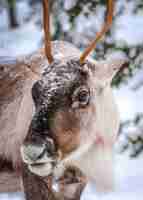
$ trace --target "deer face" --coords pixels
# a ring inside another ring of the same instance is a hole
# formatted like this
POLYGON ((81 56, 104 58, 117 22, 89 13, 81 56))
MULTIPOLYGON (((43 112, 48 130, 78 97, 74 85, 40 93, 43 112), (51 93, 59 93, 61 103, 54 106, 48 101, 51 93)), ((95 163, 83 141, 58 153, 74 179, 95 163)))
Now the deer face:
MULTIPOLYGON (((112 79, 116 73, 124 63, 125 60, 120 59, 112 60, 108 60, 100 62, 96 62, 92 60, 88 60, 81 65, 77 58, 73 58, 72 60, 57 60, 49 65, 43 60, 45 71, 40 80, 33 85, 32 92, 33 100, 35 104, 35 113, 26 139, 22 148, 23 161, 27 164, 31 172, 37 175, 46 176, 55 172, 55 168, 58 164, 57 154, 57 150, 62 153, 62 159, 60 159, 64 166, 75 166, 82 171, 84 175, 90 179, 96 180, 96 188, 99 181, 101 187, 112 180, 112 148, 115 140, 119 125, 118 114, 110 86, 112 79)), ((63 168, 59 166, 55 176, 59 176, 59 172, 63 168)), ((106 184, 106 188, 111 184, 106 184)))
POLYGON ((60 176, 61 170, 69 166, 76 166, 90 179, 94 179, 98 186, 98 181, 104 188, 109 188, 112 184, 112 157, 113 145, 115 141, 119 125, 119 118, 117 109, 115 104, 110 85, 113 77, 123 64, 125 60, 116 60, 100 62, 87 61, 81 65, 78 60, 74 59, 69 61, 56 61, 49 65, 43 74, 41 80, 35 83, 32 89, 32 94, 36 109, 32 122, 31 128, 31 132, 26 140, 29 145, 25 147, 31 146, 31 150, 23 151, 25 157, 30 157, 30 161, 26 160, 30 167, 29 168, 32 172, 42 176, 48 175, 50 173, 54 173, 54 176, 60 176), (52 164, 54 157, 51 149, 53 144, 55 144, 57 151, 61 152, 63 158, 60 158, 61 164, 57 167, 56 172, 53 169, 52 164), (37 167, 38 163, 43 163, 41 165, 37 167), (51 142, 51 137, 54 142, 51 142), (36 139, 38 134, 38 139, 36 139))
POLYGON ((117 130, 117 126, 116 122, 118 117, 116 107, 113 99, 111 90, 110 85, 112 78, 123 64, 123 60, 118 60, 95 63, 88 61, 81 65, 78 60, 71 60, 67 62, 54 62, 44 73, 42 79, 35 84, 33 88, 33 98, 35 102, 37 108, 37 112, 43 110, 43 116, 45 116, 45 123, 48 123, 47 128, 49 128, 52 135, 55 139, 57 144, 64 154, 68 153, 74 149, 79 145, 83 143, 96 137, 97 131, 109 140, 109 137, 111 140, 113 130, 117 130))
POLYGON ((49 120, 49 124, 48 127, 52 135, 55 139, 58 146, 64 154, 70 152, 74 149, 79 145, 81 140, 80 131, 83 126, 87 127, 90 119, 91 119, 91 115, 95 112, 93 107, 94 103, 93 87, 91 82, 93 77, 94 69, 94 65, 88 62, 81 66, 77 60, 71 60, 67 62, 56 62, 51 65, 51 70, 48 69, 43 75, 42 80, 36 83, 33 89, 33 97, 36 103, 37 109, 35 110, 43 110, 48 113, 43 115, 47 117, 47 124, 49 120))

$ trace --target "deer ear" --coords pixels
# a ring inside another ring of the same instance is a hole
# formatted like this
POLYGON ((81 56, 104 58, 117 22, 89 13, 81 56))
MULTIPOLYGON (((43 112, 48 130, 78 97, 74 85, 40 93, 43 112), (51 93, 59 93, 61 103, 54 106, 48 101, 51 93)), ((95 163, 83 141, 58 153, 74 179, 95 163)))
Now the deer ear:
POLYGON ((108 80, 108 77, 111 82, 112 80, 117 73, 121 70, 122 70, 126 67, 127 67, 129 63, 129 59, 128 61, 127 57, 123 57, 125 58, 114 58, 107 60, 106 59, 107 65, 107 78, 108 80))
POLYGON ((106 60, 102 61, 101 61, 94 65, 98 67, 95 69, 97 69, 95 74, 97 78, 106 82, 111 83, 112 80, 117 73, 118 72, 124 68, 128 66, 129 62, 128 58, 126 57, 119 57, 111 58, 111 57, 106 60))

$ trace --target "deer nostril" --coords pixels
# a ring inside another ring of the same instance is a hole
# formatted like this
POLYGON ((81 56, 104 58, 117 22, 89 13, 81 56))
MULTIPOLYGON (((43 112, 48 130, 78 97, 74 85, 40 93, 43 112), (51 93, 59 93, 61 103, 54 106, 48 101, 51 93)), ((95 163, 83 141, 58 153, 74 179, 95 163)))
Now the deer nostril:
POLYGON ((23 151, 25 159, 25 160, 29 160, 29 159, 34 162, 35 161, 41 158, 44 154, 46 149, 45 150, 45 146, 44 144, 42 145, 35 145, 29 144, 31 145, 27 145, 23 146, 23 151))
POLYGON ((0 72, 4 72, 5 70, 4 66, 0 66, 0 72))
POLYGON ((51 138, 47 138, 46 141, 45 148, 48 155, 55 155, 56 153, 56 148, 54 142, 51 138))

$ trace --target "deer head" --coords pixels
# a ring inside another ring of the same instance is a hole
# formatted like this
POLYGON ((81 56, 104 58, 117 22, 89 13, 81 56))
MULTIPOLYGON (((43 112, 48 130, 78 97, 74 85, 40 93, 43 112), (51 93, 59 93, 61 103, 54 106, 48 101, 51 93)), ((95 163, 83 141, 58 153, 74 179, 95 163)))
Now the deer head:
MULTIPOLYGON (((29 164, 35 162, 49 163, 49 158, 45 158, 45 149, 47 138, 53 138, 57 150, 61 152, 62 157, 59 164, 54 173, 55 176, 59 176, 62 167, 73 165, 81 169, 88 178, 96 181, 104 189, 110 185, 112 178, 112 167, 113 145, 115 141, 119 126, 119 120, 118 113, 111 90, 111 83, 113 78, 125 62, 125 60, 120 59, 116 59, 101 61, 96 61, 89 57, 90 52, 95 48, 96 44, 108 30, 112 22, 113 12, 113 0, 108 0, 108 7, 107 20, 100 32, 97 33, 95 38, 83 53, 72 47, 65 48, 66 45, 60 46, 57 51, 55 47, 58 42, 52 43, 50 37, 50 29, 48 5, 48 1, 44 0, 43 2, 45 41, 45 55, 50 64, 47 64, 40 80, 35 83, 32 89, 32 95, 35 103, 36 111, 32 121, 28 136, 25 141, 26 147, 22 150, 24 161, 29 164), (39 146, 39 150, 34 154, 35 145, 39 146), (41 158, 43 155, 43 161, 41 158)), ((31 171, 40 175, 44 175, 48 173, 50 168, 45 166, 39 170, 34 165, 30 166, 31 171)))
POLYGON ((115 141, 119 125, 119 120, 118 113, 111 90, 111 83, 113 78, 125 62, 125 60, 120 59, 116 59, 101 61, 96 61, 89 57, 88 56, 93 49, 95 49, 97 43, 108 30, 111 26, 113 14, 113 0, 108 0, 108 6, 107 19, 101 30, 96 35, 96 37, 82 54, 76 47, 68 43, 59 41, 51 42, 50 33, 49 12, 47 0, 43 0, 43 12, 45 39, 45 48, 27 59, 24 60, 24 64, 35 72, 40 68, 44 69, 42 74, 39 78, 35 78, 35 80, 40 79, 32 86, 32 95, 35 106, 35 111, 28 134, 24 142, 22 149, 22 155, 24 162, 28 164, 29 168, 32 172, 42 176, 48 175, 52 172, 56 177, 60 174, 59 172, 62 167, 72 165, 80 168, 87 177, 96 181, 101 187, 112 179, 112 161, 113 145, 115 141), (54 158, 58 167, 55 171, 52 166, 54 158), (61 157, 59 158, 55 152, 60 152, 61 157), (37 167, 37 163, 41 163, 41 167, 37 167), (58 165, 58 160, 60 160, 60 165, 58 165))

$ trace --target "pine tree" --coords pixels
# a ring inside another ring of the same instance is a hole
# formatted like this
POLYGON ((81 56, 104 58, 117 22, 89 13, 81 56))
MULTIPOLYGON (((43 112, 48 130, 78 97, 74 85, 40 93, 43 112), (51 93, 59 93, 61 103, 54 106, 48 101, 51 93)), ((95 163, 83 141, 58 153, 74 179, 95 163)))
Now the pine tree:
POLYGON ((18 23, 16 11, 16 0, 7 0, 7 6, 8 4, 7 9, 8 13, 9 23, 10 28, 14 28, 18 27, 18 23))

